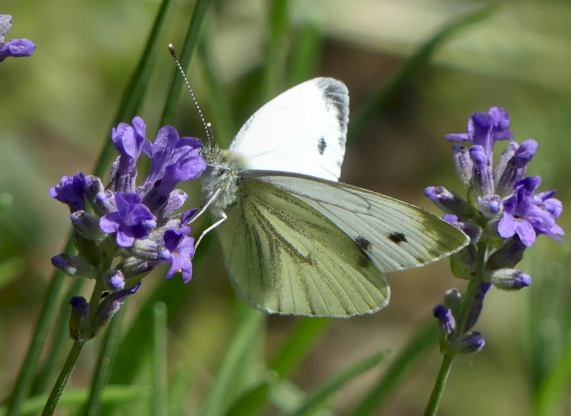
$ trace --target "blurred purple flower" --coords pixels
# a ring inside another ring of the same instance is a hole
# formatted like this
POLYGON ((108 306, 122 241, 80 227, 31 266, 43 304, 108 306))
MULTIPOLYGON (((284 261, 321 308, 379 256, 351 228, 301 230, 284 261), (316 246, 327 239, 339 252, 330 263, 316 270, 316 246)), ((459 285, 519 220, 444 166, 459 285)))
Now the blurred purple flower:
POLYGON ((7 57, 28 57, 32 55, 36 47, 34 43, 31 40, 22 38, 24 39, 13 39, 9 41, 4 43, 0 43, 0 62, 4 61, 7 57))

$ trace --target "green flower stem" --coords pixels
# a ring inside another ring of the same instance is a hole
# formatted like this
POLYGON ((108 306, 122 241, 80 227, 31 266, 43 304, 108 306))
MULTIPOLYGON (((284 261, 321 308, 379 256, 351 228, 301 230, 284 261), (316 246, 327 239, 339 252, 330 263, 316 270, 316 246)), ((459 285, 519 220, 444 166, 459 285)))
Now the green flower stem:
MULTIPOLYGON (((68 355, 64 364, 54 385, 43 410, 42 416, 48 416, 53 414, 56 408, 58 402, 64 390, 68 380, 75 367, 77 361, 84 345, 87 341, 85 338, 74 342, 73 346, 68 355)), ((92 322, 103 291, 104 285, 102 276, 100 274, 97 278, 89 303, 88 316, 86 324, 84 329, 88 329, 83 333, 89 333, 92 322)))
POLYGON ((54 414, 58 402, 63 392, 69 378, 75 366, 79 356, 86 341, 75 341, 62 368, 43 410, 42 416, 49 416, 54 414))
MULTIPOLYGON (((484 278, 485 264, 487 253, 487 244, 484 242, 477 245, 477 257, 474 278, 470 280, 469 284, 463 297, 460 311, 457 322, 457 326, 456 337, 464 335, 471 310, 479 291, 479 287, 484 278)), ((428 403, 425 412, 425 416, 431 416, 436 415, 439 409, 445 388, 455 356, 454 352, 448 350, 444 352, 438 376, 436 380, 428 403)))

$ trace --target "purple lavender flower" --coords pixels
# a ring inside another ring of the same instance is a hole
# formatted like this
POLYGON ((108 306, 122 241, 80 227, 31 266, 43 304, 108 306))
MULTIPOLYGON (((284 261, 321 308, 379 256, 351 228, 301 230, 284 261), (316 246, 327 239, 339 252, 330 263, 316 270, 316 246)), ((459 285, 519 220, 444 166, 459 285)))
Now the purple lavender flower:
POLYGON ((152 229, 157 225, 156 218, 142 202, 140 196, 134 193, 121 193, 115 193, 115 200, 117 207, 117 211, 112 212, 104 216, 100 219, 100 227, 106 233, 116 233, 116 240, 118 245, 122 247, 128 247, 132 246, 135 240, 147 237, 152 229))
POLYGON ((85 209, 85 193, 86 185, 84 173, 78 172, 73 176, 63 176, 58 184, 50 188, 49 195, 53 198, 68 205, 71 213, 76 211, 85 209))
POLYGON ((557 240, 564 235, 563 229, 555 223, 556 218, 560 215, 562 209, 562 205, 559 200, 553 198, 554 193, 551 192, 534 195, 534 191, 539 187, 541 181, 538 176, 532 176, 519 181, 515 185, 515 190, 513 195, 504 201, 504 213, 498 224, 497 230, 499 235, 504 238, 508 238, 517 235, 522 243, 528 247, 534 244, 537 234, 545 234, 557 240))
POLYGON ((133 192, 135 187, 136 169, 136 163, 146 143, 145 135, 146 127, 145 122, 139 117, 134 117, 131 124, 121 123, 115 128, 113 128, 111 136, 112 140, 120 154, 114 164, 111 177, 115 184, 115 190, 123 192, 133 192))
POLYGON ((482 146, 487 155, 491 155, 495 142, 501 140, 506 140, 511 138, 512 134, 510 130, 510 120, 508 112, 502 108, 493 106, 487 113, 481 112, 474 113, 470 118, 468 122, 468 133, 455 133, 446 135, 445 139, 449 141, 458 142, 472 142, 473 145, 478 145, 482 146))
POLYGON ((485 339, 478 331, 472 331, 468 332, 454 341, 451 346, 453 350, 457 353, 464 354, 469 354, 476 353, 482 350, 485 345, 485 339))
POLYGON ((146 151, 151 159, 152 166, 143 186, 144 199, 145 203, 153 212, 157 213, 165 207, 171 197, 171 193, 179 182, 187 181, 199 177, 207 167, 207 163, 200 153, 201 143, 198 139, 187 137, 180 138, 175 128, 170 126, 165 126, 159 130, 154 142, 146 151))
POLYGON ((115 291, 105 297, 98 306, 90 330, 89 338, 94 337, 97 333, 119 310, 121 306, 130 295, 136 294, 142 284, 139 282, 131 287, 115 291))
POLYGON ((524 140, 519 146, 516 142, 511 142, 502 155, 496 171, 496 192, 501 195, 509 194, 513 191, 515 183, 523 178, 525 174, 526 166, 532 159, 537 151, 538 143, 532 139, 524 140))
POLYGON ((162 254, 163 259, 170 260, 171 264, 166 277, 171 278, 178 272, 182 273, 183 282, 187 283, 191 280, 192 274, 192 264, 191 260, 194 255, 194 238, 186 236, 190 231, 190 227, 182 227, 181 229, 175 230, 168 230, 164 236, 165 249, 162 254))

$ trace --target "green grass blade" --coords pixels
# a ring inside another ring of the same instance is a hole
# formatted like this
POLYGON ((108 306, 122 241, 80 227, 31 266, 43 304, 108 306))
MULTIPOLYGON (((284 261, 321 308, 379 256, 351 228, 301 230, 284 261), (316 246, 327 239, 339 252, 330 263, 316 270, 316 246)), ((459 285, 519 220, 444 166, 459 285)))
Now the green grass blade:
POLYGON ((561 405, 564 397, 568 390, 567 389, 571 383, 571 345, 567 350, 558 364, 554 368, 551 374, 547 376, 539 387, 534 402, 534 415, 539 416, 557 414, 557 406, 561 405))
POLYGON ((263 379, 252 387, 244 392, 228 409, 225 415, 232 416, 248 416, 258 414, 261 406, 267 402, 271 389, 277 378, 270 372, 265 379, 263 379))
POLYGON ((259 331, 264 320, 264 315, 260 312, 248 306, 240 304, 242 310, 236 330, 235 334, 227 350, 216 377, 210 390, 198 414, 202 416, 216 416, 225 414, 233 398, 239 393, 240 380, 248 363, 248 356, 255 342, 259 337, 259 331))
POLYGON ((314 75, 317 71, 321 56, 321 32, 318 25, 311 22, 304 24, 295 38, 290 60, 290 67, 288 81, 289 86, 293 86, 306 80, 314 75))
MULTIPOLYGON (((158 11, 142 55, 134 72, 129 80, 114 120, 111 126, 114 126, 120 122, 128 122, 139 112, 147 91, 146 87, 150 78, 153 66, 156 59, 159 45, 160 37, 163 31, 167 20, 167 16, 172 4, 173 0, 163 0, 158 11)), ((106 174, 107 169, 114 156, 115 152, 114 146, 110 139, 106 139, 102 150, 98 159, 94 170, 94 174, 101 177, 106 174)))
POLYGON ((32 388, 32 395, 37 395, 45 392, 49 386, 55 379, 57 372, 57 366, 64 362, 64 349, 66 342, 70 340, 69 333, 69 319, 71 308, 66 304, 71 297, 78 294, 84 282, 79 279, 75 279, 73 283, 63 299, 63 304, 54 329, 52 342, 50 347, 46 356, 46 360, 41 370, 38 374, 32 388))
MULTIPOLYGON (((206 13, 209 7, 212 3, 212 0, 197 0, 186 34, 183 45, 182 51, 179 57, 181 66, 184 69, 188 68, 195 48, 198 42, 200 29, 206 13)), ((176 116, 183 81, 176 67, 174 67, 168 94, 163 111, 160 125, 173 123, 176 116)))
POLYGON ((289 16, 289 0, 270 0, 268 4, 269 15, 268 15, 270 31, 266 47, 266 64, 262 81, 262 102, 268 101, 283 89, 285 80, 285 73, 288 48, 289 16))
MULTIPOLYGON (((48 330, 56 316, 59 307, 62 303, 61 299, 65 276, 56 270, 51 276, 39 317, 34 329, 26 355, 10 396, 7 412, 7 416, 17 416, 20 412, 20 406, 22 402, 28 395, 39 361, 40 354, 47 337, 48 330)), ((136 113, 143 99, 146 83, 154 57, 155 46, 158 42, 159 34, 164 24, 166 12, 165 4, 170 4, 172 0, 163 0, 160 10, 150 35, 142 57, 135 72, 125 90, 117 115, 116 120, 129 119, 136 113)), ((106 171, 111 158, 111 147, 110 142, 106 137, 105 144, 94 169, 94 174, 100 176, 106 171)), ((64 252, 70 252, 72 247, 71 238, 68 237, 64 252)))
POLYGON ((229 100, 225 88, 219 83, 219 78, 210 53, 210 46, 208 38, 204 37, 199 44, 199 53, 200 61, 206 85, 205 88, 208 92, 207 96, 209 109, 213 119, 213 126, 218 134, 217 143, 221 146, 226 147, 237 132, 236 125, 229 100))
POLYGON ((429 349, 437 344, 439 334, 436 326, 432 321, 429 324, 421 328, 415 335, 403 348, 396 357, 387 370, 373 386, 364 396, 356 406, 352 414, 356 416, 365 416, 377 414, 379 410, 392 392, 403 379, 414 364, 418 362, 429 350, 429 349))
MULTIPOLYGON (((150 395, 151 391, 150 387, 142 386, 108 386, 101 397, 101 401, 106 404, 115 403, 124 403, 132 401, 144 399, 150 395)), ((89 392, 86 390, 67 390, 62 396, 58 404, 59 410, 76 408, 82 404, 88 397, 89 392)), ((20 411, 19 416, 38 415, 41 411, 47 399, 47 394, 31 397, 23 402, 20 411)), ((0 415, 4 415, 7 409, 4 407, 0 407, 0 415)))
POLYGON ((374 89, 369 98, 356 112, 352 120, 352 126, 349 132, 349 139, 354 139, 359 137, 367 121, 371 118, 380 113, 411 78, 417 72, 425 65, 439 48, 460 32, 470 26, 483 21, 492 15, 496 8, 495 6, 489 6, 466 14, 455 20, 447 24, 417 50, 387 82, 374 89))
POLYGON ((323 318, 301 318, 299 323, 270 362, 269 368, 277 373, 280 378, 288 377, 296 368, 301 361, 311 350, 330 325, 331 320, 323 318))
POLYGON ((182 404, 189 390, 193 375, 193 373, 189 367, 184 362, 174 367, 179 370, 176 370, 173 379, 169 385, 168 392, 169 410, 168 412, 169 416, 182 416, 186 414, 182 404))
POLYGON ((154 305, 153 328, 153 384, 152 407, 152 414, 158 416, 167 416, 167 406, 168 402, 167 377, 167 310, 165 303, 160 302, 154 305))
POLYGON ((80 413, 81 415, 94 416, 100 415, 101 403, 101 399, 110 375, 111 370, 117 349, 122 319, 124 315, 127 304, 123 304, 120 311, 114 316, 109 324, 102 342, 96 366, 96 370, 91 383, 90 392, 85 408, 80 413))
POLYGON ((320 388, 313 393, 309 395, 299 408, 290 414, 297 416, 305 416, 311 414, 326 402, 326 400, 342 388, 345 384, 381 363, 385 359, 387 354, 384 350, 373 355, 350 366, 346 369, 335 375, 329 380, 324 383, 320 388))

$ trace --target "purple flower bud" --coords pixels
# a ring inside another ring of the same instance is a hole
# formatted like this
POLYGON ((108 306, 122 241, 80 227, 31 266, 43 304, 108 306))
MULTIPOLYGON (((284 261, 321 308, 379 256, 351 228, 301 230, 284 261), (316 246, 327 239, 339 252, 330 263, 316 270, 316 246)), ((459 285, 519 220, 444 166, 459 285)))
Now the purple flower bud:
POLYGON ((107 284, 110 289, 115 290, 119 290, 124 288, 125 286, 125 279, 123 273, 119 270, 114 270, 107 278, 107 284))
POLYGON ((514 266, 522 260, 524 251, 527 247, 516 237, 514 237, 509 239, 497 250, 489 257, 486 266, 488 270, 494 270, 507 267, 509 268, 514 266))
POLYGON ((480 282, 477 294, 476 295, 467 319, 465 330, 469 330, 475 325, 479 318, 481 312, 483 308, 483 304, 485 296, 492 284, 485 282, 480 282))
POLYGON ((109 213, 100 219, 100 227, 106 234, 116 233, 116 240, 118 245, 122 247, 131 247, 136 239, 141 239, 147 237, 152 229, 156 227, 156 218, 145 205, 142 204, 140 196, 133 193, 118 193, 115 194, 115 200, 117 207, 117 211, 109 213))
POLYGON ((135 191, 136 164, 146 142, 145 135, 146 125, 142 118, 138 117, 134 117, 131 125, 126 123, 120 123, 117 127, 112 129, 111 138, 120 154, 113 168, 113 173, 111 176, 115 191, 124 192, 131 192, 135 191))
POLYGON ((508 161, 502 171, 499 165, 496 171, 497 190, 498 194, 503 195, 510 194, 512 191, 515 183, 523 178, 525 174, 526 166, 532 159, 536 152, 539 144, 533 139, 528 139, 521 143, 521 145, 515 149, 512 156, 508 161))
POLYGON ((493 194, 494 190, 494 186, 491 165, 491 160, 483 147, 478 145, 476 145, 471 147, 469 151, 470 157, 473 163, 473 167, 472 184, 477 193, 482 196, 488 196, 493 194))
POLYGON ((469 216, 471 209, 467 202, 463 200, 458 196, 442 186, 430 186, 425 188, 424 195, 432 201, 437 206, 445 212, 454 214, 461 218, 469 216))
POLYGON ((23 38, 21 39, 13 39, 5 43, 0 43, 0 63, 8 57, 28 57, 32 55, 36 47, 33 41, 23 38))
POLYGON ((94 206, 97 213, 102 216, 106 214, 117 210, 115 199, 115 194, 110 190, 105 190, 97 194, 95 198, 95 202, 94 206))
POLYGON ((99 219, 83 210, 79 210, 70 214, 70 219, 72 223, 74 231, 79 235, 84 238, 91 241, 99 241, 103 239, 105 235, 101 230, 99 226, 99 219))
POLYGON ((476 224, 470 222, 466 222, 460 221, 456 215, 450 214, 446 214, 441 218, 450 224, 463 231, 470 239, 471 244, 477 243, 481 235, 482 231, 481 227, 476 224))
POLYGON ((485 345, 485 339, 480 333, 476 331, 472 331, 465 334, 454 341, 451 346, 452 350, 457 353, 462 354, 467 354, 476 353, 482 350, 485 345))
POLYGON ((84 297, 78 296, 73 296, 69 302, 71 306, 71 313, 70 317, 69 324, 70 337, 75 340, 83 340, 82 334, 84 327, 88 314, 88 303, 84 297))
POLYGON ((122 289, 111 293, 102 300, 96 310, 90 330, 89 338, 94 337, 100 329, 104 327, 109 320, 118 312, 121 306, 128 297, 134 294, 139 290, 141 284, 139 281, 136 285, 130 288, 122 289))
POLYGON ((174 189, 169 195, 167 204, 163 210, 162 215, 166 217, 169 217, 179 210, 184 204, 188 198, 188 195, 183 191, 179 189, 174 189))
POLYGON ((71 276, 78 277, 95 278, 96 272, 92 265, 85 260, 83 258, 66 253, 62 253, 62 254, 52 257, 51 260, 52 265, 58 269, 71 276))
POLYGON ((440 329, 445 336, 447 337, 451 335, 455 332, 456 328, 456 322, 451 310, 443 305, 437 305, 433 310, 433 316, 438 319, 440 329))
POLYGON ((472 177, 473 171, 473 163, 470 157, 468 150, 463 146, 457 145, 452 146, 454 161, 458 175, 463 183, 467 186, 470 182, 472 177))
POLYGON ((49 195, 53 198, 68 205, 71 213, 78 210, 85 210, 85 191, 86 183, 84 173, 78 172, 73 176, 63 176, 58 184, 50 188, 49 195))
POLYGON ((503 202, 500 196, 496 195, 489 195, 484 197, 478 197, 478 203, 480 210, 484 216, 489 219, 493 219, 497 217, 502 214, 503 208, 503 202))
POLYGON ((501 269, 494 271, 491 275, 491 282, 496 288, 504 290, 518 290, 531 285, 532 281, 531 277, 527 274, 519 270, 515 269, 501 269))

